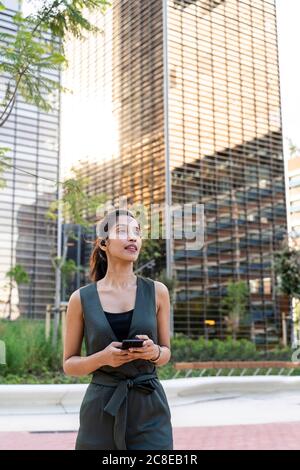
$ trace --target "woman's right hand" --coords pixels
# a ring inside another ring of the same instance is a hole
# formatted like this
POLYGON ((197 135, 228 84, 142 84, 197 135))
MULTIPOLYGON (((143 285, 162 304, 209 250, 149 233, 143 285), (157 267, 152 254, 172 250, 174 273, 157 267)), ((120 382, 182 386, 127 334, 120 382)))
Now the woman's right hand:
POLYGON ((110 366, 113 367, 118 367, 129 361, 133 356, 134 358, 133 353, 131 353, 127 350, 123 350, 119 348, 123 345, 121 344, 123 343, 114 341, 115 342, 110 343, 103 351, 104 360, 105 364, 110 366))

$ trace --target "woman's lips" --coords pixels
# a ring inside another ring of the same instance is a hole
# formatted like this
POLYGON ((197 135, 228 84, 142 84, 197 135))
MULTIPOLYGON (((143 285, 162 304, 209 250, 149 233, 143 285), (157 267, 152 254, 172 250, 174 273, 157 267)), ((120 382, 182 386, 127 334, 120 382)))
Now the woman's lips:
POLYGON ((124 249, 131 252, 135 252, 138 250, 136 248, 132 247, 128 247, 124 249))

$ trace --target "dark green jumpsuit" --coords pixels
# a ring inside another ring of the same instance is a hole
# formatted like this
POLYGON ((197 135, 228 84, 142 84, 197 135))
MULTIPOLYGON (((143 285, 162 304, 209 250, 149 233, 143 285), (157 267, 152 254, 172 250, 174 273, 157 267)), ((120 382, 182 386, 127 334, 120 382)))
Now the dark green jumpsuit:
MULTIPOLYGON (((164 390, 158 378, 155 365, 145 359, 137 359, 116 367, 105 365, 94 371, 80 407, 80 425, 75 446, 76 450, 86 449, 105 450, 125 449, 130 450, 173 450, 173 440, 170 409, 164 390)), ((87 356, 103 349, 113 341, 118 340, 103 310, 97 289, 97 283, 93 282, 79 289, 84 318, 84 334, 87 356)), ((128 337, 132 338, 139 334, 145 334, 157 344, 157 327, 154 280, 137 275, 137 283, 136 298, 128 337)))

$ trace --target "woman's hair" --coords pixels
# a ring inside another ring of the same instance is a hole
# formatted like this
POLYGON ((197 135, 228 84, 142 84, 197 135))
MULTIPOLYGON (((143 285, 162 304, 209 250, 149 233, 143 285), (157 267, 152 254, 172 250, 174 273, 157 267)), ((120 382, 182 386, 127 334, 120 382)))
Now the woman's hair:
POLYGON ((124 209, 116 209, 107 213, 97 226, 97 237, 93 243, 93 249, 91 254, 89 263, 90 265, 90 276, 91 280, 96 282, 104 277, 106 273, 108 264, 106 252, 99 247, 98 237, 104 239, 108 239, 108 232, 117 221, 120 215, 126 215, 136 219, 136 218, 131 211, 124 209))

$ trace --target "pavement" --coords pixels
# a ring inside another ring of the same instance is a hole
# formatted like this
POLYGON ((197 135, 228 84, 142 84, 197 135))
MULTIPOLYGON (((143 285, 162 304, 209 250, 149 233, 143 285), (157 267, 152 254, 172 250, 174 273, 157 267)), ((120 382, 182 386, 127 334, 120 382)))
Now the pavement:
MULTIPOLYGON (((272 424, 223 426, 173 428, 174 446, 174 450, 300 450, 300 423, 270 423, 272 424)), ((48 433, 20 432, 0 432, 0 450, 74 450, 76 436, 76 432, 52 432, 48 433)))
MULTIPOLYGON (((212 377, 177 379, 161 381, 167 396, 171 412, 174 442, 174 450, 264 450, 300 450, 300 377, 259 376, 243 377, 212 377)), ((60 449, 73 450, 79 425, 79 408, 87 385, 0 385, 0 450, 32 449, 37 450, 60 449)))

